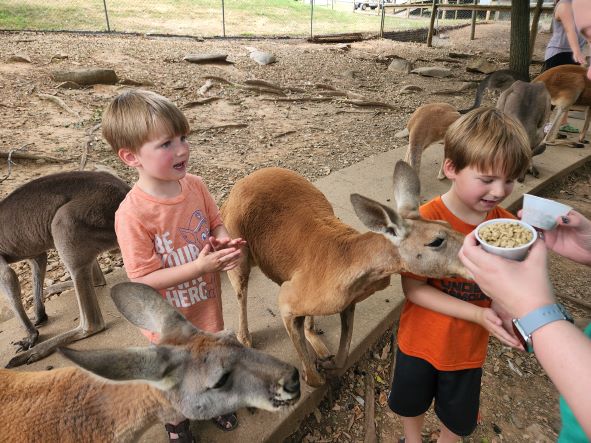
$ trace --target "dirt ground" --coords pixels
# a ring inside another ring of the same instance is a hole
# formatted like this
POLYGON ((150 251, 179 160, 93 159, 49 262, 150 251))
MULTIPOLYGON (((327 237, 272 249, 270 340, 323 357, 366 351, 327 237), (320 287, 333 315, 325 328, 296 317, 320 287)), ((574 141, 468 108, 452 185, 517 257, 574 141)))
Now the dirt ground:
MULTIPOLYGON (((468 41, 469 28, 451 31, 435 40, 436 47, 385 40, 369 40, 345 46, 334 44, 317 45, 300 40, 219 40, 174 39, 127 36, 101 36, 46 33, 0 33, 0 154, 0 198, 33 178, 58 171, 79 169, 82 162, 86 170, 108 170, 133 183, 134 172, 124 167, 100 136, 99 125, 103 109, 110 99, 132 82, 167 96, 183 108, 191 124, 191 172, 202 176, 220 203, 235 181, 248 173, 265 166, 282 166, 296 171, 313 180, 383 151, 406 148, 406 140, 394 137, 417 106, 428 102, 445 101, 461 108, 472 104, 475 82, 484 75, 465 71, 466 64, 476 58, 486 59, 500 70, 508 65, 509 24, 505 24, 478 25, 476 41, 468 41), (76 89, 63 89, 50 77, 54 71, 87 67, 112 68, 121 81, 114 85, 97 85, 76 89), (452 76, 442 79, 395 73, 386 69, 394 56, 407 59, 416 67, 437 66, 451 68, 452 76), (193 64, 182 60, 188 54, 226 52, 231 64, 193 64), (274 53, 278 62, 261 67, 248 56, 252 48, 274 53), (14 159, 9 169, 5 154, 12 151, 36 156, 33 160, 14 159), (247 80, 269 81, 274 88, 258 85, 258 91, 247 80), (450 57, 450 51, 468 54, 468 59, 450 57), (207 75, 211 81, 211 89, 203 91, 207 75), (408 85, 417 86, 420 90, 402 91, 408 85), (365 100, 365 106, 356 105, 354 100, 365 100)), ((484 374, 481 411, 482 423, 468 441, 554 441, 560 426, 557 405, 557 393, 533 357, 511 352, 492 339, 484 374)), ((365 383, 360 374, 369 373, 374 377, 377 428, 381 441, 396 441, 402 427, 386 406, 391 356, 389 339, 386 335, 357 367, 350 370, 317 411, 308 418, 290 441, 327 442, 363 440, 365 383)), ((591 165, 587 165, 546 191, 549 197, 565 201, 591 216, 591 165)), ((553 256, 550 265, 557 294, 574 298, 589 297, 591 274, 577 265, 553 256)), ((70 279, 53 252, 49 260, 46 286, 70 279)), ((19 274, 27 307, 31 304, 30 274, 24 262, 13 265, 19 274)), ((122 266, 120 257, 106 253, 99 260, 106 273, 122 266)), ((577 318, 591 317, 589 310, 564 297, 562 301, 577 318)), ((548 34, 539 34, 534 59, 540 59, 548 34)), ((432 415, 427 420, 426 441, 438 433, 432 415)), ((531 74, 538 74, 541 65, 533 64, 531 74)))

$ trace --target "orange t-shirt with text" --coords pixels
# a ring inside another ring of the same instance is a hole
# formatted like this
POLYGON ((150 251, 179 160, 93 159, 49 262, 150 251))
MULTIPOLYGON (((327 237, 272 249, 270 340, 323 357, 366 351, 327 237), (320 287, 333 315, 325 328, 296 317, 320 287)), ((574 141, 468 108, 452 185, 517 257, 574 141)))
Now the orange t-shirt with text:
MULTIPOLYGON (((115 228, 127 275, 131 279, 141 277, 162 268, 174 267, 195 260, 204 246, 208 243, 209 233, 222 224, 218 207, 201 178, 188 173, 180 182, 182 191, 178 196, 168 199, 160 199, 145 193, 136 184, 120 205, 115 215, 115 228)), ((213 332, 223 329, 223 322, 221 298, 221 285, 219 273, 209 273, 172 287, 160 290, 161 295, 193 324, 200 329, 213 332)), ((157 340, 157 335, 145 331, 141 331, 153 342, 157 340)))
MULTIPOLYGON (((424 359, 440 371, 451 371, 483 367, 486 356, 489 333, 486 329, 475 323, 442 314, 420 306, 406 300, 400 319, 397 339, 399 347, 405 354, 424 359)), ((461 278, 435 279, 424 278, 410 274, 403 274, 403 276, 425 281, 432 286, 451 296, 482 307, 490 307, 491 301, 474 281, 461 278)), ((450 212, 439 196, 421 206, 419 210, 422 217, 431 220, 442 220, 448 222, 453 229, 465 235, 473 231, 477 225, 467 224, 450 212)), ((487 214, 486 220, 498 218, 516 218, 511 213, 497 206, 487 214)))

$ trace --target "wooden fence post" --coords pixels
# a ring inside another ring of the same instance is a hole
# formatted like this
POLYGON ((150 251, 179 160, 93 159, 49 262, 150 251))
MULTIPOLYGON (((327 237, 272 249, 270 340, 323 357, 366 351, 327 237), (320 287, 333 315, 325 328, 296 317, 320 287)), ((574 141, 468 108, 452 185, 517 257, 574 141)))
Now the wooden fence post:
POLYGON ((538 31, 539 20, 541 13, 542 3, 543 5, 543 0, 537 0, 536 8, 535 8, 531 26, 530 35, 530 44, 529 55, 530 63, 532 59, 538 31))
MULTIPOLYGON (((474 40, 475 36, 475 31, 476 19, 478 12, 479 11, 474 10, 472 11, 471 24, 471 29, 470 40, 474 40)), ((478 0, 474 0, 474 4, 476 5, 478 4, 478 0)))
POLYGON ((427 39, 427 47, 432 47, 432 39, 434 31, 434 26, 435 20, 437 13, 437 0, 433 0, 430 20, 430 24, 427 39))

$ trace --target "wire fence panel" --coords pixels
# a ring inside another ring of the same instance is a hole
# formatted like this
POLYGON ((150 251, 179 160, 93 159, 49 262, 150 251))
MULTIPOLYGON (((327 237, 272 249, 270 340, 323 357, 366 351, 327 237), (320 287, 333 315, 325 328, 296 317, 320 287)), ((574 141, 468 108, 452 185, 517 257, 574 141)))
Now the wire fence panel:
POLYGON ((107 30, 104 6, 102 0, 85 1, 73 0, 0 0, 0 29, 21 30, 21 29, 42 30, 100 31, 107 30))
MULTIPOLYGON (((401 39, 420 41, 426 41, 426 30, 429 26, 433 0, 87 0, 0 0, 0 30, 51 30, 103 32, 107 31, 212 37, 220 36, 233 37, 257 37, 280 36, 302 37, 349 33, 361 33, 365 35, 395 35, 401 39)), ((457 10, 441 8, 435 19, 435 33, 442 29, 471 23, 474 14, 477 23, 486 20, 510 20, 510 11, 472 11, 464 9, 457 10)), ((446 7, 495 4, 510 4, 509 0, 438 0, 438 4, 446 7)))

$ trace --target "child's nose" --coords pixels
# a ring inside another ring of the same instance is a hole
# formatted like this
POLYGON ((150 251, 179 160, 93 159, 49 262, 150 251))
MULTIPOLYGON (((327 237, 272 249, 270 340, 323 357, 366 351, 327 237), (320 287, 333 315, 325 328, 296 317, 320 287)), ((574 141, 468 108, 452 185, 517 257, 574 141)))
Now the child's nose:
POLYGON ((503 182, 499 181, 495 181, 493 185, 493 187, 492 192, 495 197, 501 197, 505 195, 506 191, 505 185, 503 182))

